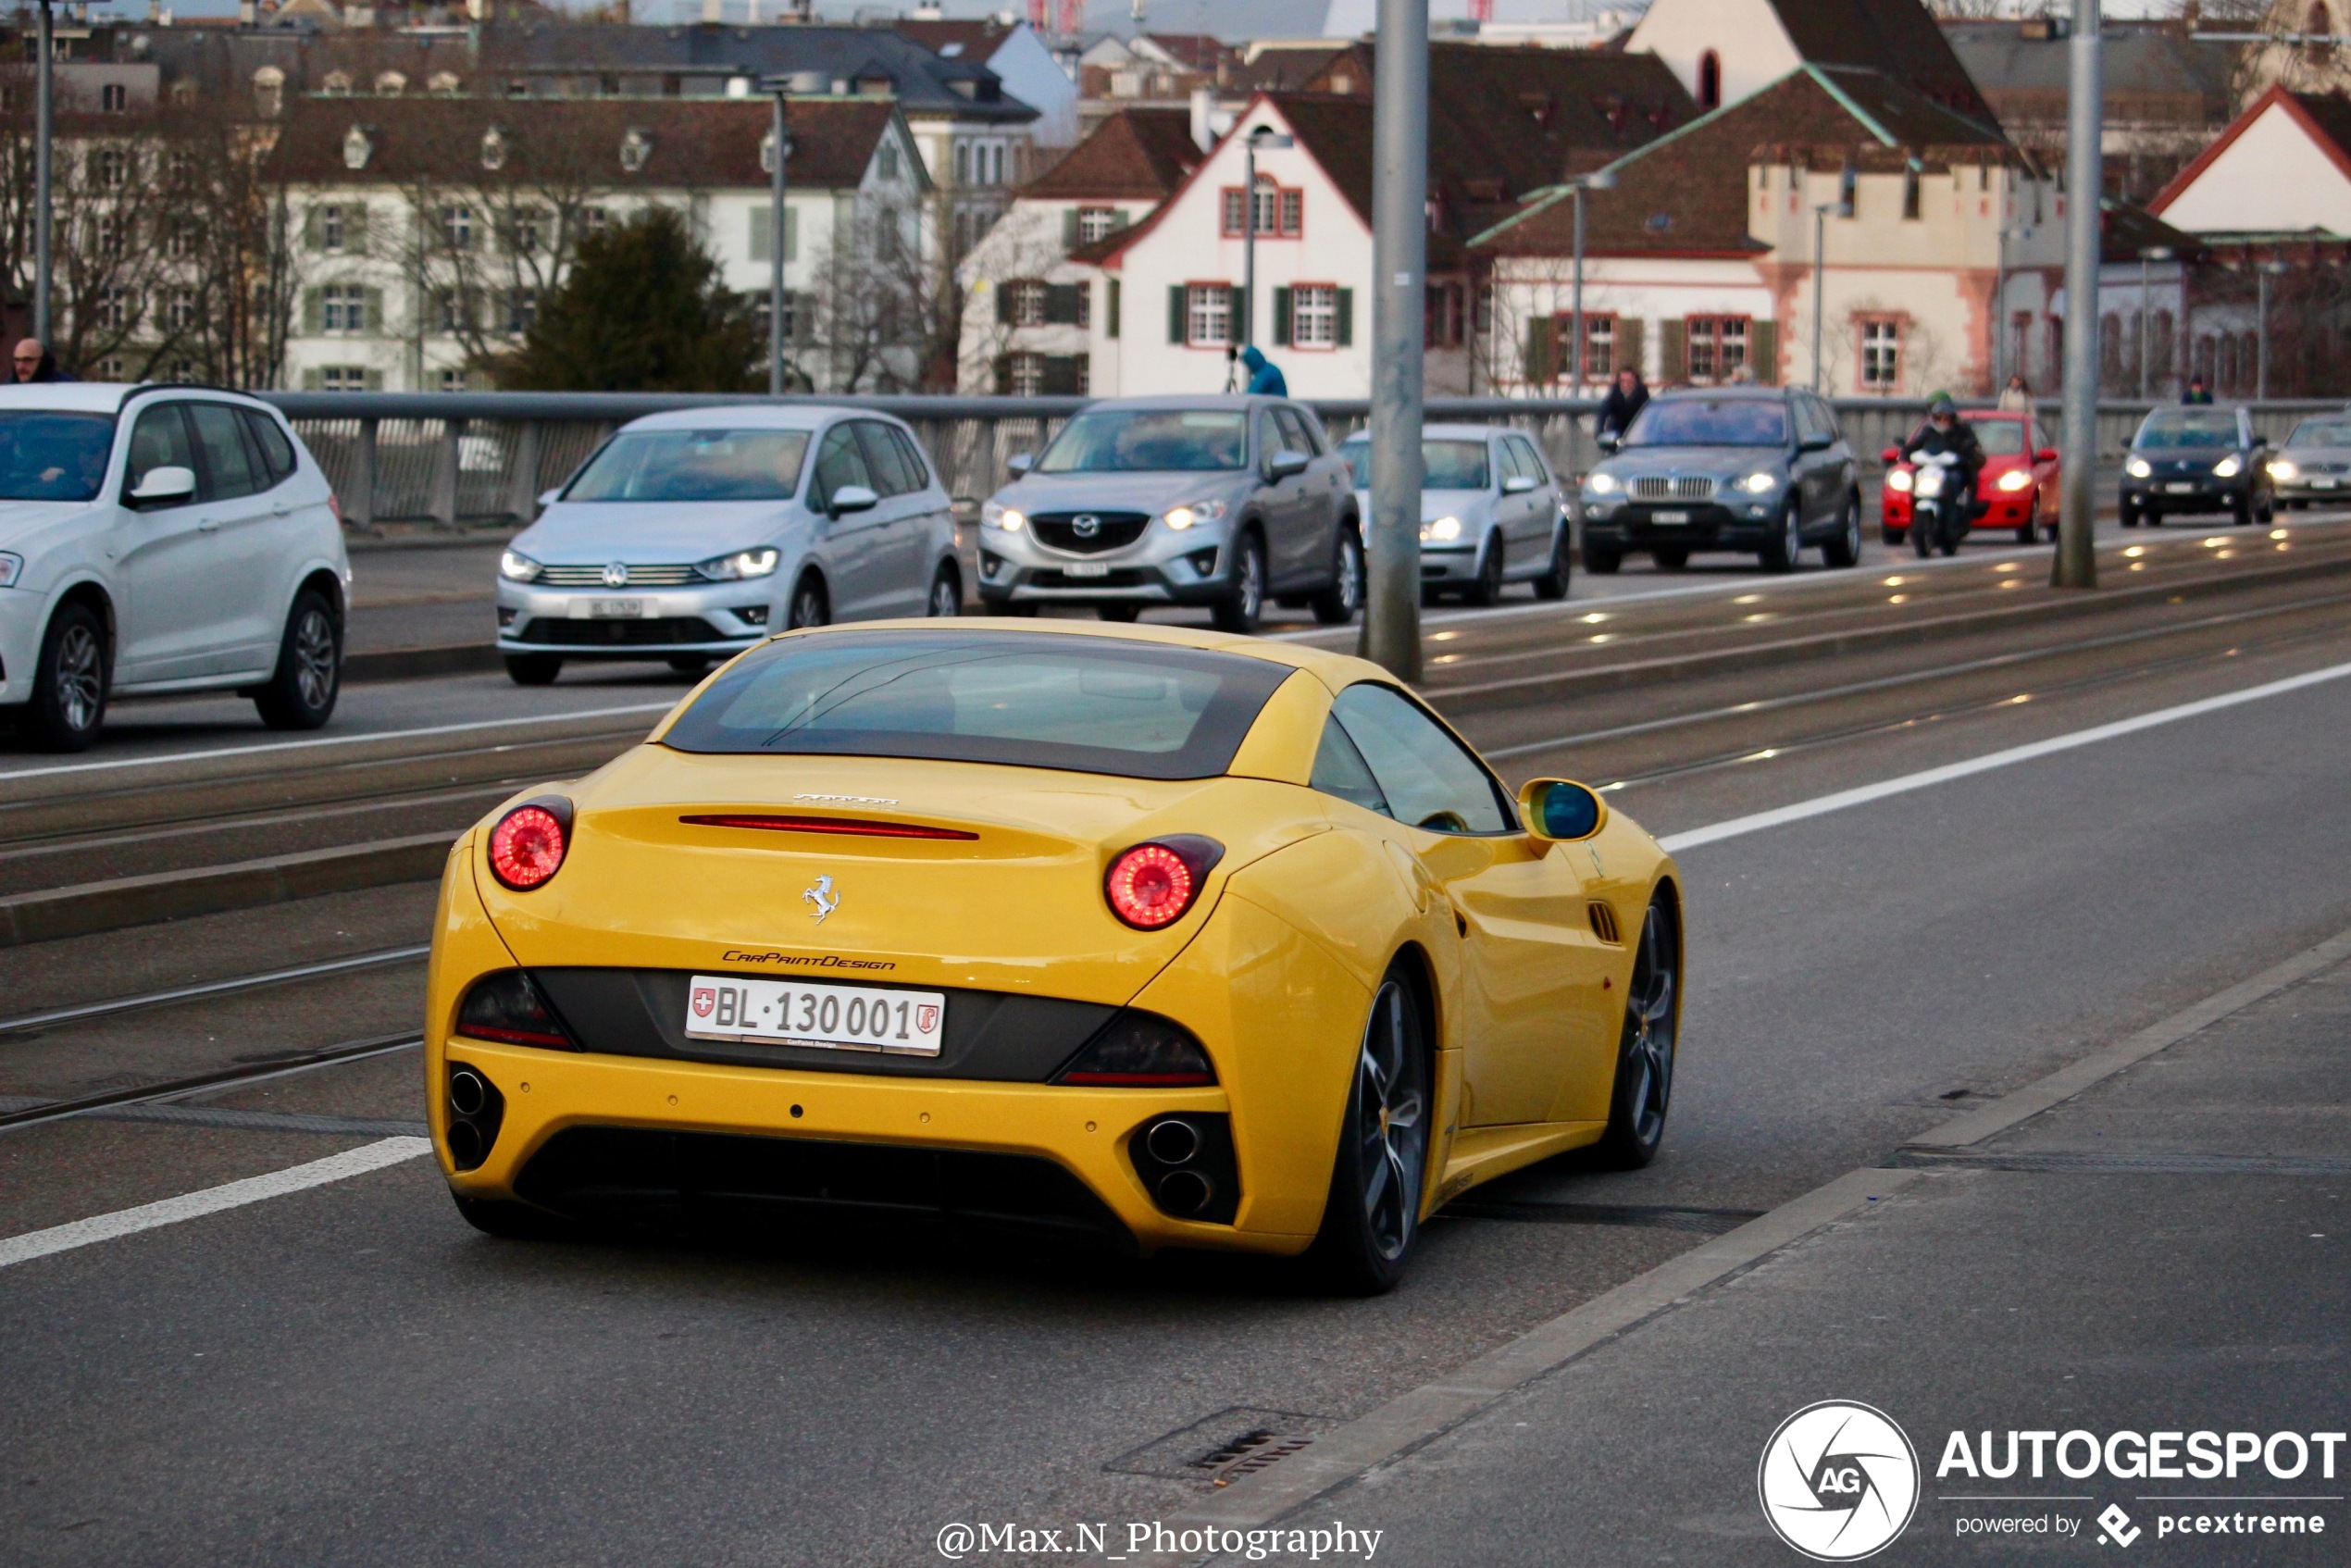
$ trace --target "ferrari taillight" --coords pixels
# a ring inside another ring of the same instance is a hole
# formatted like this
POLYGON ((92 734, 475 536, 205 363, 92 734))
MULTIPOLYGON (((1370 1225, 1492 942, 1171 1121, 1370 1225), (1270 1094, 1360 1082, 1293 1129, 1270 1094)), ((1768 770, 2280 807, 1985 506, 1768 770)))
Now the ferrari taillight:
POLYGON ((574 1050, 578 1049, 524 970, 510 969, 492 972, 475 982, 466 992, 455 1019, 454 1033, 471 1038, 517 1045, 574 1050))
POLYGON ((501 818, 490 834, 488 855, 492 873, 504 887, 517 891, 534 890, 551 879, 561 866, 566 853, 570 810, 568 802, 552 798, 524 803, 501 818))
POLYGON ((1113 860, 1105 877, 1105 894, 1112 910, 1124 923, 1141 930, 1157 930, 1177 920, 1192 906, 1209 870, 1223 857, 1223 846, 1213 840, 1187 835, 1145 842, 1124 852, 1113 860))

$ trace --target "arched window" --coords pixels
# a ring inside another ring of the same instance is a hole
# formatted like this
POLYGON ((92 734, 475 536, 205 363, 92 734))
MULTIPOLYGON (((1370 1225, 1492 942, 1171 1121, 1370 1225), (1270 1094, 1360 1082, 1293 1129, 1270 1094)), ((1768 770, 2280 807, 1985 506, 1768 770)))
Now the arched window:
POLYGON ((2150 352, 2150 373, 2159 394, 2161 382, 2176 371, 2175 323, 2172 312, 2168 309, 2158 309, 2153 317, 2150 352))
POLYGON ((1720 56, 1715 51, 1707 50, 1698 62, 1697 98, 1698 106, 1704 111, 1719 107, 1722 102, 1720 56))

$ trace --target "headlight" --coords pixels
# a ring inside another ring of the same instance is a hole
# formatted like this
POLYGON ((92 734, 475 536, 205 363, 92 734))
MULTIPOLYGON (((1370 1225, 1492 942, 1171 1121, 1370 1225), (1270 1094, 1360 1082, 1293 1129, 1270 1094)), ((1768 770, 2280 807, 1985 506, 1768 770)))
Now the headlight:
POLYGON ((541 563, 509 549, 502 554, 500 567, 502 576, 510 580, 528 582, 535 580, 542 574, 541 563))
MULTIPOLYGON (((2298 469, 2295 464, 2280 458, 2269 464, 2268 470, 2273 479, 2290 482, 2298 477, 2298 469)), ((0 567, 0 572, 5 572, 5 567, 0 567)))
POLYGON ((774 547, 746 550, 716 557, 698 563, 695 569, 702 576, 712 580, 738 580, 763 577, 773 574, 779 563, 779 552, 774 547))
POLYGON ((2234 478, 2243 471, 2243 464, 2239 457, 2232 455, 2223 458, 2217 463, 2212 471, 2216 478, 2225 479, 2234 478))
POLYGON ((1913 490, 1914 480, 1912 473, 1906 469, 1889 471, 1884 481, 1885 489, 1900 493, 1908 493, 1913 490))
POLYGON ((1211 500, 1176 506, 1164 514, 1163 520, 1170 529, 1180 531, 1199 524, 1220 520, 1227 512, 1227 504, 1220 500, 1211 500))
POLYGON ((1424 523, 1421 532, 1422 540, 1446 541, 1456 540, 1461 536, 1462 527, 1460 519, 1452 516, 1445 516, 1424 523))
POLYGON ((1738 482, 1739 486, 1750 493, 1761 495, 1778 487, 1779 479, 1776 475, 1763 470, 1748 475, 1738 482))
POLYGON ((1023 513, 992 501, 983 504, 981 511, 982 527, 994 528, 1008 532, 1016 532, 1025 528, 1026 520, 1023 513))
POLYGON ((2000 491, 2009 492, 2021 492, 2030 488, 2033 482, 2032 474, 2023 470, 2010 470, 1998 480, 1997 487, 2000 491))
POLYGON ((1620 481, 1613 475, 1604 472, 1596 472, 1587 476, 1585 482, 1587 489, 1597 494, 1611 494, 1620 488, 1620 481))
POLYGON ((2152 467, 2143 458, 2134 456, 2129 459, 2125 467, 2125 471, 2131 478, 2143 479, 2152 477, 2152 467))

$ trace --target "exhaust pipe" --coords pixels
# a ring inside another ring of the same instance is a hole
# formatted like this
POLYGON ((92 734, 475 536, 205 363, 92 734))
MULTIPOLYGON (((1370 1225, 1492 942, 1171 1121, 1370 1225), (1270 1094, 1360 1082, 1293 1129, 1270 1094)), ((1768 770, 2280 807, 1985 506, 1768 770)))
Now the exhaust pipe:
POLYGON ((1167 1165, 1179 1166, 1187 1164, 1196 1157, 1200 1148, 1200 1133, 1190 1123, 1177 1118, 1168 1118, 1154 1124, 1146 1134, 1146 1147, 1151 1157, 1167 1165))
POLYGON ((1179 1169, 1163 1176, 1157 1187, 1158 1202, 1164 1212, 1180 1215, 1195 1215, 1206 1209, 1214 1198, 1214 1186, 1203 1174, 1188 1169, 1179 1169))

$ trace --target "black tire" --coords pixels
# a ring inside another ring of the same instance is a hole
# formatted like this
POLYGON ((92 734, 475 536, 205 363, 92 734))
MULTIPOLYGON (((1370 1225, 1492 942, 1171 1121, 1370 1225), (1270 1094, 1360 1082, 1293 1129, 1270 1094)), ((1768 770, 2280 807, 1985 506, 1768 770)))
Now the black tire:
POLYGON ((926 615, 931 617, 945 617, 959 616, 963 614, 963 596, 959 575, 952 566, 942 564, 935 573, 927 594, 926 615))
POLYGON ((1824 562, 1831 567, 1842 569, 1858 566, 1860 558, 1861 543, 1860 502, 1858 494, 1851 494, 1848 499, 1838 533, 1822 545, 1824 562))
POLYGON ((2026 521, 2017 529, 2017 540, 2020 544, 2029 546, 2036 542, 2039 530, 2040 495, 2036 490, 2027 500, 2026 521))
POLYGON ((1681 989, 1679 983, 1682 958, 1677 908, 1670 892, 1661 889, 1651 902, 1639 936, 1611 1093, 1609 1123, 1595 1151, 1603 1163, 1620 1168, 1637 1168, 1652 1162, 1661 1142, 1669 1107, 1675 1059, 1681 989))
POLYGON ((1765 569, 1777 573, 1790 572, 1796 569, 1801 549, 1800 510, 1792 497, 1783 511, 1778 533, 1765 546, 1759 555, 1765 569))
POLYGON ((1533 579, 1532 585, 1536 599, 1544 601, 1557 601, 1568 598, 1571 585, 1571 564, 1567 533, 1563 527, 1554 530, 1549 569, 1533 579))
POLYGON ((1097 613, 1101 621, 1116 624, 1131 624, 1138 620, 1141 606, 1132 604, 1105 604, 1097 606, 1097 613))
POLYGON ((1264 600, 1265 568, 1264 546, 1254 531, 1242 533, 1234 546, 1235 555, 1230 585, 1225 597, 1216 603, 1213 611, 1214 626, 1223 632, 1254 636, 1260 628, 1264 600))
POLYGON ((673 671, 698 678, 708 671, 712 661, 709 656, 701 654, 679 654, 667 656, 666 663, 673 671))
POLYGON ((1336 1291, 1362 1297, 1385 1293, 1401 1279, 1419 1233, 1420 1210, 1426 1187, 1433 1098, 1426 1029, 1415 985, 1400 967, 1388 972, 1375 997, 1355 1064, 1326 1207, 1312 1256, 1325 1280, 1336 1291))
POLYGON ((1488 536, 1479 560, 1477 575, 1462 592, 1462 603, 1469 607, 1490 607, 1498 603, 1502 593, 1507 568, 1504 541, 1497 531, 1488 536))
POLYGON ((95 612, 81 603, 70 602, 60 606, 44 632, 34 674, 32 697, 23 713, 24 730, 39 749, 52 752, 81 752, 93 745, 103 725, 111 675, 104 627, 95 612))
POLYGON ((488 1235, 508 1240, 552 1240, 577 1237, 580 1231, 577 1226, 551 1213, 516 1201, 471 1198, 451 1194, 460 1215, 473 1227, 488 1235))
POLYGON ((1306 601, 1319 625, 1340 626, 1351 624, 1362 605, 1365 573, 1363 554, 1359 536, 1351 524, 1342 524, 1335 550, 1333 579, 1330 586, 1306 601))
POLYGON ((1587 544, 1583 549, 1584 565, 1590 573, 1605 576, 1616 574, 1621 568, 1623 557, 1622 551, 1612 547, 1587 544))
POLYGON ((316 589, 306 589, 296 595, 283 633, 278 661, 269 682, 254 692, 255 707, 267 728, 280 730, 306 730, 323 728, 331 717, 339 696, 342 652, 342 629, 330 601, 316 589))
POLYGON ((1904 542, 1908 529, 1899 529, 1882 523, 1880 531, 1882 544, 1894 548, 1897 548, 1904 542))
POLYGON ((1934 553, 1934 530, 1922 519, 1914 516, 1913 522, 1909 531, 1916 558, 1928 559, 1934 553))
POLYGON ((1661 570, 1678 571, 1686 567, 1691 554, 1686 546, 1656 547, 1650 554, 1655 564, 1661 570))
POLYGON ((2137 529, 2140 525, 2140 514, 2134 506, 2125 500, 2120 507, 2120 524, 2124 529, 2137 529))
POLYGON ((504 663, 510 679, 520 687, 544 687, 554 683, 563 667, 564 658, 557 654, 510 654, 504 656, 504 663))
POLYGON ((2265 528, 2274 521, 2276 510, 2276 501, 2273 493, 2264 498, 2257 513, 2257 521, 2265 528))
POLYGON ((812 573, 802 578, 795 587, 788 609, 785 630, 792 630, 829 625, 829 605, 823 580, 812 573))

